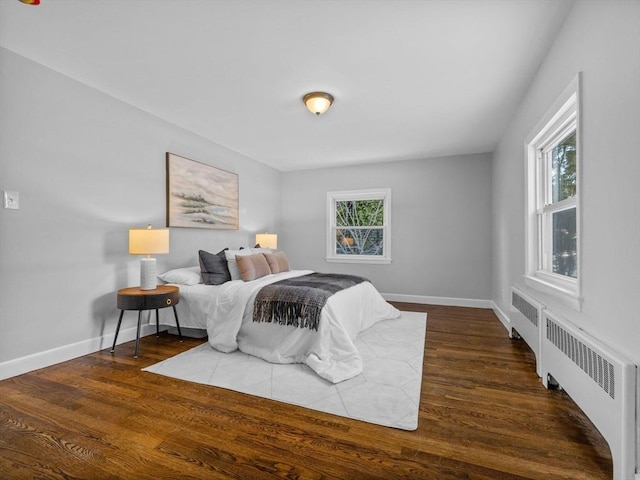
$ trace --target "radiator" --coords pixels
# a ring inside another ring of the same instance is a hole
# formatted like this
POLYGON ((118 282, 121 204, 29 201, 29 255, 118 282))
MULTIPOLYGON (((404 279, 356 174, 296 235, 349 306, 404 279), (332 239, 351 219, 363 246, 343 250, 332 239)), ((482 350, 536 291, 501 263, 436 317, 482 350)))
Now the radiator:
POLYGON ((555 380, 584 412, 608 442, 613 457, 614 480, 630 480, 634 478, 635 464, 636 438, 634 428, 635 420, 636 366, 570 323, 555 316, 547 310, 543 310, 544 330, 541 347, 542 369, 542 382, 548 389, 550 381, 555 380))
POLYGON ((542 376, 541 367, 541 352, 542 326, 541 328, 543 306, 539 303, 516 288, 512 286, 511 293, 511 306, 509 318, 512 330, 511 337, 521 337, 528 345, 534 353, 536 360, 536 372, 538 376, 542 376))

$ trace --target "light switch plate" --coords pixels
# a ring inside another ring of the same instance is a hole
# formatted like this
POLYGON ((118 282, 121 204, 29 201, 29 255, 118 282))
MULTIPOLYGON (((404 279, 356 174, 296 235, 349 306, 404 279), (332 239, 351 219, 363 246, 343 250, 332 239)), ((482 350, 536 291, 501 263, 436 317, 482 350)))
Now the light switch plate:
POLYGON ((19 209, 19 193, 14 191, 4 191, 4 209, 19 209))

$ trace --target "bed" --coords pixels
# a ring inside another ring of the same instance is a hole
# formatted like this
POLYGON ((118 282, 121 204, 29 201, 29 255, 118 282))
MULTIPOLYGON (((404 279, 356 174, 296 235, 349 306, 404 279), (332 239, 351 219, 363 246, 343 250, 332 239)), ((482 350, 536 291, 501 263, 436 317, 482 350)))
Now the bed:
MULTIPOLYGON (((333 383, 337 383, 355 376, 362 372, 362 359, 353 341, 360 332, 380 321, 399 317, 401 312, 386 302, 369 281, 364 281, 331 295, 321 311, 317 330, 273 323, 261 323, 253 321, 254 300, 263 287, 284 280, 311 274, 312 270, 289 270, 284 272, 268 274, 252 280, 233 279, 218 285, 196 284, 175 283, 180 289, 179 315, 181 327, 206 330, 209 344, 214 348, 223 352, 241 351, 273 363, 302 363, 307 365, 321 377, 333 383)), ((175 325, 171 317, 163 315, 162 324, 175 325)))

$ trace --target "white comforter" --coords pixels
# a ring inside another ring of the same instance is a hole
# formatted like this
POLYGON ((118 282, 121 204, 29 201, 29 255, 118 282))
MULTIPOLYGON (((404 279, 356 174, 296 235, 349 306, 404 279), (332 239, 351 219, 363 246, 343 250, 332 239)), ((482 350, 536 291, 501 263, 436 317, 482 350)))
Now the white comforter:
POLYGON ((228 353, 237 349, 273 363, 304 363, 322 377, 334 383, 342 381, 357 375, 362 372, 362 360, 353 342, 358 333, 383 319, 397 318, 401 313, 384 300, 370 282, 364 282, 332 295, 327 302, 322 312, 318 330, 267 323, 257 323, 252 321, 254 299, 259 290, 265 285, 284 279, 313 273, 307 270, 298 270, 284 273, 269 275, 250 282, 232 281, 216 287, 214 296, 201 296, 199 303, 207 316, 207 331, 210 345, 218 350, 228 353))

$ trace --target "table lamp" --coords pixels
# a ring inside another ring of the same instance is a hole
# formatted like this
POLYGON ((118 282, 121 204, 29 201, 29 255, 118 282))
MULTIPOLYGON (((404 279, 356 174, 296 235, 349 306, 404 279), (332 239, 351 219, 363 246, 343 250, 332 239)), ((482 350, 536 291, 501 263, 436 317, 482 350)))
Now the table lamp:
POLYGON ((151 257, 151 255, 169 253, 169 229, 163 228, 154 230, 150 224, 145 228, 133 228, 129 230, 129 254, 134 255, 147 255, 141 259, 140 280, 140 290, 154 290, 157 286, 157 274, 156 259, 151 257))
POLYGON ((260 247, 264 248, 277 249, 277 234, 261 233, 263 234, 256 234, 255 239, 255 244, 260 245, 260 247))

